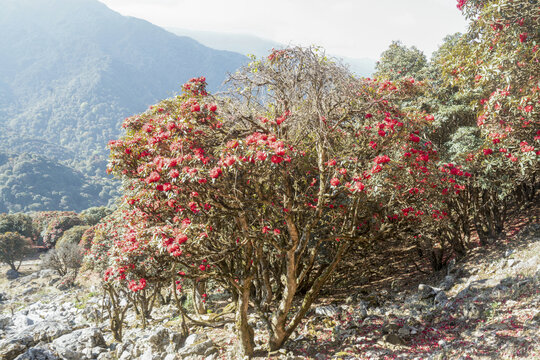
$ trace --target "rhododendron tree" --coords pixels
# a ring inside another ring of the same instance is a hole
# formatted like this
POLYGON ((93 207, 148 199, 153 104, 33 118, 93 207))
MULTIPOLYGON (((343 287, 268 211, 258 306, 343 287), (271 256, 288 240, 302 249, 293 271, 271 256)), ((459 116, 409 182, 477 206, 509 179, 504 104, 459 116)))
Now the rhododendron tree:
POLYGON ((426 56, 418 49, 414 46, 409 48, 398 41, 393 41, 388 48, 381 54, 381 58, 376 64, 376 71, 375 76, 386 78, 393 80, 399 79, 404 77, 409 78, 413 78, 421 80, 427 64, 426 56))
POLYGON ((394 82, 355 78, 342 66, 326 58, 319 49, 288 48, 273 51, 267 59, 255 60, 230 78, 232 92, 217 99, 207 94, 205 78, 196 78, 185 84, 181 95, 161 102, 144 113, 125 120, 126 136, 110 143, 111 157, 109 169, 123 180, 124 199, 119 209, 124 219, 124 229, 109 251, 112 267, 106 271, 106 280, 117 279, 128 281, 133 291, 140 291, 151 284, 171 279, 181 288, 183 279, 213 280, 231 289, 236 306, 236 325, 242 354, 251 355, 254 347, 253 331, 246 318, 251 302, 269 330, 269 350, 280 348, 298 325, 350 246, 380 240, 391 227, 387 212, 406 205, 408 198, 395 196, 396 189, 403 182, 414 183, 417 171, 424 171, 421 164, 408 159, 407 154, 424 163, 429 162, 430 150, 418 130, 433 119, 426 113, 404 113, 392 103, 415 92, 420 85, 405 79, 394 82), (302 293, 301 305, 293 309, 293 298, 302 293))
POLYGON ((539 151, 538 147, 540 123, 538 108, 540 99, 538 85, 540 69, 538 54, 540 35, 537 30, 540 23, 538 2, 523 0, 470 0, 458 2, 458 7, 471 20, 470 29, 445 56, 440 57, 450 86, 458 86, 460 93, 474 93, 477 100, 472 103, 477 113, 476 125, 479 130, 479 138, 483 140, 475 149, 465 146, 461 152, 455 154, 455 159, 466 165, 476 175, 470 192, 475 207, 471 214, 481 241, 485 243, 488 238, 496 237, 502 230, 508 203, 516 194, 520 202, 532 201, 538 185, 539 151))

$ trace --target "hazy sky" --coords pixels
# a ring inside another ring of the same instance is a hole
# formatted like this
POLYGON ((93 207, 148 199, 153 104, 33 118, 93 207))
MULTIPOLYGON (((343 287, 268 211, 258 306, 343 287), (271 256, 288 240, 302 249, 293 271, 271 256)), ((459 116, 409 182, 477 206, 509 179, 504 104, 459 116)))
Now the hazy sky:
POLYGON ((367 57, 378 59, 381 52, 386 49, 392 40, 400 40, 407 46, 415 45, 428 56, 436 49, 445 35, 466 31, 466 22, 456 6, 456 0, 268 0, 264 1, 256 0, 100 0, 112 9, 122 14, 145 19, 159 26, 222 32, 245 33, 292 45, 321 45, 330 53, 356 58, 367 57))

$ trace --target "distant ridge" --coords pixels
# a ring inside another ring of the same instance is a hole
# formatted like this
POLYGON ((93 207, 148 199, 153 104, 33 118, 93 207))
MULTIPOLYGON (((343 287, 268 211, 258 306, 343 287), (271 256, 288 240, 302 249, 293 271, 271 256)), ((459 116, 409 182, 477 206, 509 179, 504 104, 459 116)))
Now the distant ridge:
MULTIPOLYGON (((272 48, 281 48, 289 44, 283 44, 270 40, 247 34, 237 33, 224 33, 208 31, 198 31, 171 27, 166 29, 171 32, 181 36, 187 36, 196 40, 202 44, 215 49, 232 51, 246 55, 251 54, 260 57, 267 56, 272 48)), ((338 58, 342 58, 345 64, 349 65, 351 71, 360 76, 369 77, 374 72, 376 60, 368 58, 351 58, 332 55, 338 58)))

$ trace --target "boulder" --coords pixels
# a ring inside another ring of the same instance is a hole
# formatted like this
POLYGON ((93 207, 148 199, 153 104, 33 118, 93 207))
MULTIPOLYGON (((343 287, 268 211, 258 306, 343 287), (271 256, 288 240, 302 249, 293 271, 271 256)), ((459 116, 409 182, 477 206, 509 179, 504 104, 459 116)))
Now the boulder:
POLYGON ((59 360, 59 358, 55 356, 52 352, 46 349, 38 347, 34 347, 27 350, 27 351, 20 355, 15 358, 15 360, 59 360))
POLYGON ((207 357, 214 353, 218 351, 214 344, 212 340, 208 338, 205 334, 191 334, 186 340, 183 348, 178 351, 178 355, 182 358, 193 356, 202 356, 207 357))
POLYGON ((23 329, 29 327, 29 326, 34 324, 34 322, 31 318, 26 315, 20 313, 16 313, 13 318, 13 322, 14 326, 18 329, 23 329))
MULTIPOLYGON (((29 326, 19 327, 14 327, 18 332, 10 335, 4 339, 0 341, 0 359, 12 359, 19 355, 24 353, 32 347, 40 342, 48 342, 72 331, 72 327, 66 323, 49 319, 41 321, 29 326)), ((31 321, 29 317, 21 313, 24 319, 31 321)), ((21 320, 24 324, 25 320, 21 320)))
POLYGON ((205 334, 192 333, 194 334, 190 334, 186 339, 184 345, 185 347, 192 346, 194 345, 205 341, 209 339, 208 338, 205 334))
POLYGON ((30 334, 26 333, 27 334, 18 334, 14 336, 9 337, 0 341, 0 359, 14 359, 19 355, 24 353, 27 349, 35 344, 34 340, 30 334))
POLYGON ((91 327, 93 328, 88 328, 77 330, 62 336, 56 339, 51 343, 51 347, 55 350, 62 359, 73 360, 78 360, 96 358, 99 354, 99 349, 103 349, 104 352, 107 345, 99 328, 91 327))
POLYGON ((367 317, 368 315, 368 306, 364 301, 360 300, 358 304, 357 315, 358 315, 363 319, 367 317))
POLYGON ((30 333, 36 343, 43 341, 45 342, 49 342, 71 332, 73 327, 66 322, 57 320, 53 320, 53 318, 49 318, 45 320, 40 322, 39 322, 32 326, 27 329, 26 332, 30 333))

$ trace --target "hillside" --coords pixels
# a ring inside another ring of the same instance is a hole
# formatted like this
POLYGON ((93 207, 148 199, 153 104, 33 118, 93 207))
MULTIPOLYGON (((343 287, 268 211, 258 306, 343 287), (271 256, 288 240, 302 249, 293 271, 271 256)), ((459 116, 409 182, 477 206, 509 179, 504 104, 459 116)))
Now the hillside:
POLYGON ((217 91, 228 72, 234 72, 247 58, 232 52, 210 49, 190 38, 177 36, 146 21, 120 15, 96 0, 3 0, 0 15, 0 120, 0 150, 16 154, 31 153, 42 155, 85 173, 104 175, 104 166, 108 153, 105 147, 108 141, 118 137, 121 131, 119 124, 125 117, 142 111, 158 99, 174 95, 188 78, 205 75, 211 88, 217 91))
POLYGON ((93 206, 107 205, 110 200, 116 193, 116 186, 98 177, 91 177, 61 163, 39 155, 33 154, 12 155, 0 152, 0 212, 40 211, 52 209, 81 211, 93 206))
MULTIPOLYGON (((408 286, 381 285, 377 280, 364 282, 363 289, 340 290, 336 287, 329 287, 328 292, 310 312, 283 349, 269 353, 262 347, 265 331, 260 318, 250 313, 250 322, 255 325, 257 347, 254 359, 507 359, 536 359, 540 354, 538 343, 540 264, 540 225, 537 220, 538 207, 532 207, 511 220, 509 230, 495 246, 475 248, 468 256, 453 263, 445 270, 429 275, 403 269, 397 272, 390 267, 384 267, 382 276, 407 278, 411 281, 408 286)), ((99 290, 97 276, 88 272, 79 275, 76 287, 71 287, 53 270, 39 270, 40 260, 30 259, 23 263, 22 277, 14 280, 0 279, 0 359, 13 359, 20 354, 32 358, 126 359, 152 358, 179 359, 235 359, 233 320, 232 313, 212 327, 203 327, 195 320, 190 322, 188 338, 182 337, 181 316, 173 304, 157 305, 146 329, 142 329, 133 309, 129 309, 123 342, 116 342, 108 330, 109 316, 99 290)), ((222 310, 228 297, 222 288, 214 288, 209 291, 208 308, 214 311, 222 310)), ((338 276, 345 275, 350 280, 363 277, 360 273, 377 267, 364 267, 358 261, 354 267, 344 266, 338 276)), ((386 262, 393 265, 403 259, 403 253, 387 256, 386 262)), ((3 274, 9 268, 3 265, 0 269, 3 274)), ((367 256, 368 263, 377 256, 367 256)))

